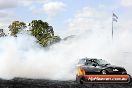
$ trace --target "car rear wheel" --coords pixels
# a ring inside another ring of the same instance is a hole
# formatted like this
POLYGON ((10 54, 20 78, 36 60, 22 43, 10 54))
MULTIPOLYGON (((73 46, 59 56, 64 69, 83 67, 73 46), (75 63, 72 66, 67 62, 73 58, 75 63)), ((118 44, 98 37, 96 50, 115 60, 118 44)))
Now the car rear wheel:
POLYGON ((102 74, 104 75, 108 73, 107 72, 106 70, 102 70, 101 73, 102 74))
POLYGON ((76 75, 76 82, 80 84, 84 84, 85 78, 83 77, 77 77, 76 75))
POLYGON ((84 83, 84 79, 82 77, 79 81, 80 84, 83 84, 84 83))

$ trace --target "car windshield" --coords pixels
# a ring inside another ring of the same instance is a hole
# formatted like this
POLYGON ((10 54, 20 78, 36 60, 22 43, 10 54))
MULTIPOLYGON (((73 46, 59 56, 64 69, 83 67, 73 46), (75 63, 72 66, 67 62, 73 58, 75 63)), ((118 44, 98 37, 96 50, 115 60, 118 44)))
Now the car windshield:
POLYGON ((106 61, 104 60, 99 59, 101 60, 97 60, 97 63, 100 65, 108 65, 111 64, 106 61))

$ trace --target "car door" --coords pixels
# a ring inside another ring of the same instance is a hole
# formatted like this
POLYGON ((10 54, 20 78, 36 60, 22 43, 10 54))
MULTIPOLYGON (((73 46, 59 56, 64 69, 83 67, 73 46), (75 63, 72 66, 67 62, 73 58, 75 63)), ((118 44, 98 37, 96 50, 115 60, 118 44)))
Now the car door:
POLYGON ((99 72, 99 66, 97 65, 98 66, 94 66, 94 64, 98 64, 92 61, 87 61, 86 68, 86 70, 88 73, 95 74, 99 72))

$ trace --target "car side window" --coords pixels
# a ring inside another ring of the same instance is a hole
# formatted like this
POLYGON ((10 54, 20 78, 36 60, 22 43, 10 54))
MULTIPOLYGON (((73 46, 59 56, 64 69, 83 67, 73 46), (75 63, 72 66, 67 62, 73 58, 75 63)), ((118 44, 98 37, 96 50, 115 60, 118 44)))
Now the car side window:
POLYGON ((91 64, 93 67, 93 65, 98 63, 92 62, 91 64))
POLYGON ((92 62, 89 60, 87 60, 85 64, 85 65, 92 66, 92 62))
POLYGON ((92 61, 88 60, 87 60, 85 65, 89 66, 93 66, 93 64, 98 64, 92 61))

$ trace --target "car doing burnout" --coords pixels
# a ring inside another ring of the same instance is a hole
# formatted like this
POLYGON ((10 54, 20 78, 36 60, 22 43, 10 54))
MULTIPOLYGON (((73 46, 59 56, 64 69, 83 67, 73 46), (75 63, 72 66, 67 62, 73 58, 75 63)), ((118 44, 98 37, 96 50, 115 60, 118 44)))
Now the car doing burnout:
POLYGON ((78 72, 76 76, 76 80, 81 79, 79 78, 85 75, 98 75, 96 74, 102 75, 100 74, 105 75, 112 75, 110 74, 117 75, 124 75, 128 73, 126 72, 125 68, 118 66, 112 65, 106 61, 101 59, 87 58, 82 58, 84 59, 80 59, 77 67, 78 68, 78 72))

